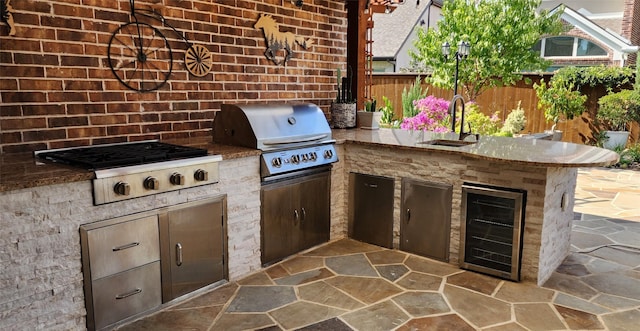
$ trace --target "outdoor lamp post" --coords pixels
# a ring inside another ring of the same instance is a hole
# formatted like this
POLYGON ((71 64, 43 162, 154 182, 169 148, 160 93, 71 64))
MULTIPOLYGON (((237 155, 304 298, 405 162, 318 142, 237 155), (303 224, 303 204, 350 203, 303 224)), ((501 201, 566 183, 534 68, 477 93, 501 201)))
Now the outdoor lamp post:
MULTIPOLYGON (((461 41, 458 46, 458 48, 454 56, 456 61, 454 81, 454 96, 457 95, 458 81, 459 61, 465 58, 469 55, 470 47, 470 43, 465 41, 461 41)), ((445 60, 447 60, 450 53, 450 43, 446 42, 442 44, 442 52, 444 56, 445 60)))

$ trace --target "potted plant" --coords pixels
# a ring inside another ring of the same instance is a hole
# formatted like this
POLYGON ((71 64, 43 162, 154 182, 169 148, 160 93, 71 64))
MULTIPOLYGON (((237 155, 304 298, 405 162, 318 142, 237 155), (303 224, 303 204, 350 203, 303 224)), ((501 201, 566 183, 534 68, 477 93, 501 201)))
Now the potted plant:
POLYGON ((562 131, 556 130, 557 123, 560 121, 569 120, 581 115, 585 110, 585 103, 587 96, 581 94, 579 91, 575 90, 572 83, 567 83, 561 80, 551 80, 549 86, 542 80, 540 84, 534 84, 534 88, 538 97, 538 107, 544 109, 544 116, 547 121, 553 122, 553 126, 548 132, 553 134, 553 140, 561 140, 562 135, 562 131))
POLYGON ((336 83, 337 95, 336 100, 332 102, 330 110, 331 110, 332 125, 336 128, 351 128, 356 126, 356 102, 353 100, 351 92, 351 79, 347 77, 342 77, 341 70, 339 67, 337 70, 337 85, 336 83))
POLYGON ((357 123, 359 128, 366 129, 370 129, 372 130, 379 129, 379 125, 382 114, 376 107, 376 100, 371 101, 365 101, 365 107, 364 111, 357 111, 357 123))
POLYGON ((603 147, 609 149, 614 149, 619 146, 625 147, 629 134, 627 130, 627 125, 633 121, 640 121, 640 93, 635 90, 623 90, 616 93, 610 93, 602 97, 598 101, 598 111, 595 118, 603 125, 605 129, 604 134, 605 138, 603 143, 603 147))

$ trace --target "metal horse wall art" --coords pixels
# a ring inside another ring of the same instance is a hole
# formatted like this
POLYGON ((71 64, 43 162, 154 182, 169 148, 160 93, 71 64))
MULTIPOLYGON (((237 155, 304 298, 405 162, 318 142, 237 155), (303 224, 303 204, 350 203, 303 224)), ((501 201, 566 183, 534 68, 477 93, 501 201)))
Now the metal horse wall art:
POLYGON ((305 50, 313 44, 313 40, 309 39, 305 40, 303 37, 297 36, 291 32, 280 32, 278 25, 271 15, 262 14, 254 26, 254 28, 263 30, 267 44, 267 48, 264 54, 268 60, 272 61, 278 66, 281 62, 285 65, 288 60, 293 56, 292 47, 295 42, 305 50), (276 53, 283 48, 286 52, 285 56, 282 62, 277 59, 276 53))

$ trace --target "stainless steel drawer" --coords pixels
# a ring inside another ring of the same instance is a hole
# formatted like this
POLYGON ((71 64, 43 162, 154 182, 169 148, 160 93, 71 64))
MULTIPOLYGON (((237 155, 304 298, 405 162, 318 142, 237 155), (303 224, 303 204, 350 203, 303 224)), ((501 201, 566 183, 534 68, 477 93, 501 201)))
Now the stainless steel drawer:
POLYGON ((158 261, 124 272, 120 273, 94 281, 92 285, 93 293, 93 301, 95 324, 95 329, 100 329, 125 318, 158 306, 161 304, 161 293, 160 262, 158 261))
POLYGON ((156 215, 150 216, 120 223, 97 228, 86 231, 91 274, 91 279, 95 280, 142 265, 160 260, 159 243, 159 229, 156 215))

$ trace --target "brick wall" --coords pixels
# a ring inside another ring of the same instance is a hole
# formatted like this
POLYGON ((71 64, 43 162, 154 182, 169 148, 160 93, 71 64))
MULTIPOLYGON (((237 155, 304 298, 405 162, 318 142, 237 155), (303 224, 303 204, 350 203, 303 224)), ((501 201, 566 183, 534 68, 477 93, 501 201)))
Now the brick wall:
POLYGON ((142 8, 156 2, 169 23, 178 28, 194 43, 207 47, 214 56, 212 72, 203 77, 192 76, 184 67, 185 47, 170 30, 160 29, 170 40, 174 54, 174 67, 167 85, 154 92, 140 93, 129 90, 116 80, 107 62, 107 47, 111 35, 120 25, 129 20, 129 1, 119 0, 23 0, 13 2, 16 36, 8 36, 9 30, 5 24, 0 26, 0 154, 43 149, 147 139, 162 139, 210 135, 214 114, 222 103, 292 101, 316 103, 326 111, 334 96, 336 67, 345 70, 347 21, 344 0, 305 2, 302 8, 295 7, 290 1, 274 0, 261 1, 213 0, 136 0, 136 7, 142 8), (285 66, 277 65, 265 58, 266 41, 262 32, 253 27, 261 13, 271 14, 279 25, 280 31, 287 31, 314 41, 308 51, 293 45, 294 56, 285 66))

